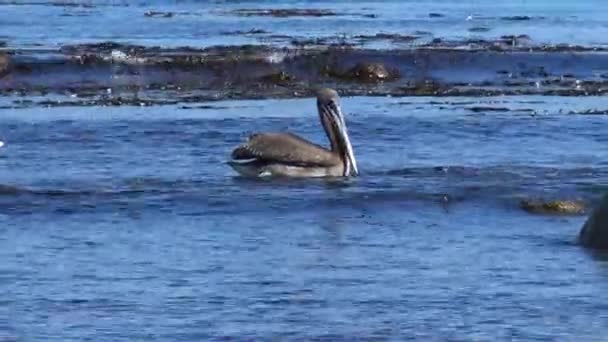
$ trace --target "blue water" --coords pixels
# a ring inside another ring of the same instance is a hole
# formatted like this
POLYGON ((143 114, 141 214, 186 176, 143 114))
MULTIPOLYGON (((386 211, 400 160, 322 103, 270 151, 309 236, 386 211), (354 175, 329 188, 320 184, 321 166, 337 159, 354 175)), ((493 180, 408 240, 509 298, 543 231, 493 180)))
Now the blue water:
MULTIPOLYGON (((519 208, 521 199, 577 199, 593 205, 608 188, 607 115, 579 115, 589 110, 605 111, 605 97, 515 96, 485 97, 343 97, 342 102, 361 175, 349 180, 252 180, 239 177, 225 163, 234 147, 254 131, 290 131, 325 145, 313 98, 224 101, 150 106, 61 106, 47 108, 37 101, 48 99, 71 100, 71 95, 10 92, 0 96, 0 206, 0 341, 83 341, 319 340, 530 341, 605 341, 608 334, 608 256, 577 246, 576 237, 586 215, 534 215, 519 208)), ((111 40, 138 44, 168 46, 265 43, 271 34, 309 37, 429 31, 432 37, 465 39, 471 36, 497 37, 503 34, 528 34, 534 42, 591 45, 606 45, 605 1, 586 1, 574 3, 539 1, 465 1, 346 2, 264 1, 246 2, 146 1, 26 2, 0 1, 0 38, 10 48, 55 48, 64 44, 111 40), (228 13, 233 9, 286 7, 331 9, 344 15, 325 17, 240 17, 228 13), (263 37, 224 33, 254 28, 270 32, 263 37), (176 12, 170 19, 143 16, 149 10, 176 12), (532 20, 508 21, 504 16, 530 16, 532 20), (469 32, 475 26, 489 27, 487 32, 469 32), (428 13, 439 13, 445 16, 431 19, 428 13)))
POLYGON ((253 181, 240 178, 224 163, 232 147, 249 131, 289 129, 320 143, 324 142, 312 99, 220 102, 207 109, 180 109, 174 106, 100 108, 96 107, 2 110, 0 127, 6 146, 1 149, 0 262, 2 300, 7 319, 0 326, 3 337, 27 340, 167 340, 194 341, 213 338, 351 340, 356 338, 458 340, 602 340, 608 328, 606 289, 608 262, 574 244, 584 216, 535 216, 518 209, 518 199, 537 196, 595 199, 608 178, 605 117, 560 114, 557 108, 588 108, 602 102, 602 98, 510 97, 476 99, 443 98, 444 110, 431 98, 344 98, 343 102, 362 176, 352 180, 253 181), (460 104, 469 100, 478 105, 500 104, 514 110, 506 113, 473 113, 460 104), (535 117, 522 109, 537 109, 535 117))
MULTIPOLYGON (((560 43, 591 46, 607 46, 608 24, 605 19, 608 3, 601 0, 584 0, 573 3, 567 1, 521 0, 504 2, 485 0, 452 1, 420 0, 374 2, 370 1, 245 1, 156 1, 152 0, 130 1, 23 1, 1 0, 0 5, 0 38, 15 47, 55 47, 65 44, 96 42, 109 40, 135 44, 170 47, 181 46, 201 47, 212 45, 253 44, 272 44, 285 45, 290 39, 285 40, 273 38, 284 35, 301 38, 336 37, 347 38, 358 35, 373 35, 377 33, 395 33, 418 36, 417 30, 425 32, 420 42, 436 37, 444 39, 495 38, 505 35, 527 34, 535 43, 556 44, 560 43), (245 17, 234 15, 233 11, 239 9, 265 9, 270 8, 324 9, 334 11, 338 16, 318 17, 295 17, 279 18, 260 16, 245 17), (168 18, 151 18, 144 15, 148 11, 173 12, 175 16, 168 18), (268 33, 259 35, 235 35, 226 34, 260 28, 268 33), (505 20, 516 16, 528 16, 530 20, 505 20), (432 12, 443 17, 429 17, 432 12), (488 31, 474 31, 481 27, 488 31)), ((387 47, 380 42, 371 42, 371 47, 387 47)))

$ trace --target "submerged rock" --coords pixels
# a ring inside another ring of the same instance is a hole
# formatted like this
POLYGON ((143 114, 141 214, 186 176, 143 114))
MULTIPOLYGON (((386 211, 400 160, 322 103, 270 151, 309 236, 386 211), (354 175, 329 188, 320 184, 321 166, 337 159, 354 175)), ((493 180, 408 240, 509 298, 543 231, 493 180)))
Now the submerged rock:
POLYGON ((600 249, 608 249, 608 193, 602 200, 600 204, 591 214, 580 231, 578 239, 580 244, 586 247, 600 249))
POLYGON ((575 200, 559 200, 547 201, 540 199, 525 199, 520 202, 520 207, 526 211, 531 213, 544 214, 584 214, 586 210, 586 206, 584 202, 575 200))

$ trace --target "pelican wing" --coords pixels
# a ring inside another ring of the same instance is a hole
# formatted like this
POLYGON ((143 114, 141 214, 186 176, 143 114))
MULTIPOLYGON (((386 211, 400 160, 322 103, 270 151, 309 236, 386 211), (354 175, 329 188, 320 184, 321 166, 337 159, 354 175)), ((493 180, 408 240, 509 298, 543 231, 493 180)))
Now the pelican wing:
POLYGON ((319 166, 329 167, 340 163, 340 159, 337 155, 326 149, 293 134, 287 133, 259 133, 251 136, 247 142, 239 146, 232 151, 232 159, 254 159, 285 164, 319 166))

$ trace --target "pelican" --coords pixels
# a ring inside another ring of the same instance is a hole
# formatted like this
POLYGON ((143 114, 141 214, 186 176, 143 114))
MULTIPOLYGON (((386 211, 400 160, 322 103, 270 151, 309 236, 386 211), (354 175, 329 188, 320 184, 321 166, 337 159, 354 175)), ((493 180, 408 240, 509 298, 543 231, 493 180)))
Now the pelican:
POLYGON ((326 88, 317 91, 317 107, 320 120, 330 143, 330 150, 290 133, 256 133, 250 136, 246 142, 236 147, 232 152, 232 160, 227 163, 242 176, 253 177, 277 176, 282 177, 346 177, 358 175, 357 165, 343 115, 339 103, 339 97, 336 90, 326 88))

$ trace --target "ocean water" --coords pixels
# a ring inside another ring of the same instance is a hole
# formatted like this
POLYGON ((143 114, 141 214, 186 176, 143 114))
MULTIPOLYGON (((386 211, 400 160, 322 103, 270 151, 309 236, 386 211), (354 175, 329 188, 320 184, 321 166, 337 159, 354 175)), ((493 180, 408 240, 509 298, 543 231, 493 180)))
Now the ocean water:
MULTIPOLYGON (((0 95, 0 202, 0 341, 156 341, 246 340, 605 341, 608 334, 608 255, 579 247, 575 240, 586 216, 533 214, 520 209, 521 199, 577 199, 592 207, 608 188, 607 116, 603 96, 383 97, 343 96, 342 104, 361 175, 353 179, 255 180, 240 177, 226 164, 232 148, 256 131, 289 131, 326 145, 313 98, 238 100, 144 106, 59 105, 46 107, 39 99, 64 98, 66 94, 26 94, 0 95)), ((80 42, 120 41, 146 45, 185 46, 251 43, 253 38, 234 35, 234 42, 218 32, 258 28, 274 32, 315 36, 352 33, 432 31, 434 36, 464 38, 469 34, 467 16, 477 16, 493 29, 482 34, 529 34, 534 41, 596 45, 605 44, 604 1, 586 1, 575 4, 517 0, 504 5, 488 1, 353 2, 228 2, 161 1, 2 2, 0 6, 1 38, 9 48, 49 48, 80 42), (328 8, 344 15, 311 18, 238 17, 211 12, 247 8, 328 8), (144 17, 145 11, 195 12, 164 18, 144 17), (504 20, 504 16, 531 16, 531 20, 504 20)))
MULTIPOLYGON (((504 2, 481 0, 453 1, 449 0, 363 1, 303 1, 295 0, 269 1, 203 1, 111 0, 56 1, 40 0, 21 1, 1 0, 0 5, 1 40, 8 40, 14 46, 26 48, 52 47, 60 45, 96 41, 115 41, 146 45, 171 47, 182 46, 198 47, 220 45, 272 43, 282 36, 305 38, 364 35, 380 33, 393 33, 439 37, 445 39, 493 38, 503 35, 529 35, 532 40, 544 43, 571 43, 579 45, 606 46, 608 29, 604 14, 608 9, 608 3, 601 0, 583 0, 572 3, 567 1, 519 0, 504 2), (235 11, 246 9, 285 9, 289 8, 327 10, 337 15, 316 17, 304 16, 277 17, 235 15, 235 11), (235 35, 237 31, 247 32, 253 29, 262 30, 268 34, 235 35), (144 16, 146 12, 172 13, 171 17, 144 16)), ((279 45, 285 44, 279 39, 279 45)))

